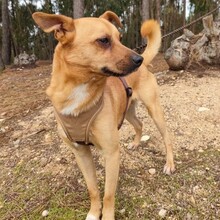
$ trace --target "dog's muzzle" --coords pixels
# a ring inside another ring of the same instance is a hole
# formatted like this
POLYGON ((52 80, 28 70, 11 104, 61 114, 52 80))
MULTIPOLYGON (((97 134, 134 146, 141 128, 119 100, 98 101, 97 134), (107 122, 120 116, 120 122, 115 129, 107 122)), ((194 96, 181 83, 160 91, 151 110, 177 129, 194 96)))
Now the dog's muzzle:
POLYGON ((130 74, 139 68, 143 61, 143 57, 137 54, 133 54, 129 57, 129 61, 130 60, 128 64, 124 62, 124 60, 119 61, 116 65, 120 71, 121 72, 117 72, 112 70, 107 67, 104 67, 101 69, 104 74, 109 76, 122 77, 126 76, 130 74))

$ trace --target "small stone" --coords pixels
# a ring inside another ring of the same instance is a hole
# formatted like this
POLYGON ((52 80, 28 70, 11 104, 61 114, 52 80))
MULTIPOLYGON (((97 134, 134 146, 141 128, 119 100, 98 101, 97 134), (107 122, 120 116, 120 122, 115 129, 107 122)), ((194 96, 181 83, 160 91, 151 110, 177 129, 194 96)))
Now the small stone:
POLYGON ((195 146, 193 145, 192 144, 189 148, 190 152, 191 151, 195 150, 195 146))
POLYGON ((1 113, 1 116, 5 116, 7 113, 8 112, 5 112, 1 113))
POLYGON ((200 112, 209 111, 211 109, 204 107, 199 107, 198 111, 200 112))
POLYGON ((6 132, 5 128, 1 128, 2 133, 5 133, 6 132))
POLYGON ((151 168, 147 171, 152 175, 154 175, 156 173, 156 169, 152 168, 151 168))
POLYGON ((191 220, 192 218, 192 217, 191 213, 187 213, 186 218, 187 220, 191 220))
POLYGON ((51 143, 52 142, 52 138, 51 134, 47 133, 45 136, 45 142, 47 143, 51 143))
POLYGON ((9 152, 5 151, 1 152, 0 153, 0 157, 4 158, 5 157, 9 156, 9 152))
POLYGON ((146 208, 148 204, 146 203, 148 202, 144 202, 144 205, 143 203, 142 208, 146 208))
POLYGON ((44 210, 42 213, 43 218, 44 217, 48 216, 49 212, 48 210, 44 210))
POLYGON ((18 139, 12 143, 15 145, 13 146, 17 148, 19 146, 20 140, 21 139, 18 139))
POLYGON ((150 139, 150 136, 146 135, 145 135, 141 137, 141 141, 144 141, 142 142, 147 141, 150 139))
POLYGON ((191 201, 192 205, 196 205, 196 202, 194 196, 191 196, 190 199, 190 203, 191 201))
POLYGON ((45 167, 47 165, 48 161, 48 159, 46 158, 41 158, 40 162, 40 166, 43 167, 45 167))
POLYGON ((196 194, 199 190, 199 186, 195 186, 194 188, 193 186, 193 193, 195 193, 196 194))
POLYGON ((60 164, 68 164, 68 163, 67 159, 62 157, 60 160, 60 164))
POLYGON ((124 207, 122 210, 121 208, 120 212, 119 210, 120 214, 124 214, 126 210, 125 209, 124 207))
POLYGON ((0 118, 0 122, 2 122, 6 120, 5 118, 0 118))
POLYGON ((167 210, 163 209, 161 209, 158 214, 159 214, 160 217, 163 218, 166 216, 167 210))

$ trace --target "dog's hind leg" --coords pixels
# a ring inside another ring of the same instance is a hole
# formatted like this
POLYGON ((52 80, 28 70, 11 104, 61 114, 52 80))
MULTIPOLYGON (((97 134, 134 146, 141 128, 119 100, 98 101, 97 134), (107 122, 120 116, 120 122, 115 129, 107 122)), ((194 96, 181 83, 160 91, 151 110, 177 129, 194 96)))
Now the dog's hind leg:
POLYGON ((173 153, 172 144, 170 139, 169 134, 167 130, 164 118, 162 109, 159 102, 157 100, 156 102, 148 106, 147 107, 149 113, 155 123, 163 138, 164 143, 166 148, 166 163, 164 167, 164 173, 171 175, 170 174, 175 170, 173 158, 173 153))
POLYGON ((89 146, 81 146, 81 145, 76 148, 74 148, 74 152, 76 159, 78 165, 82 172, 86 182, 90 197, 91 201, 91 205, 90 210, 87 216, 86 220, 99 220, 101 213, 101 204, 99 190, 98 190, 96 174, 95 167, 92 156, 91 151, 89 146))
POLYGON ((128 145, 131 147, 137 147, 140 143, 142 132, 142 122, 137 118, 135 109, 136 105, 136 101, 132 101, 126 114, 126 118, 128 122, 132 124, 134 128, 136 133, 133 142, 128 145))
POLYGON ((148 84, 146 85, 143 79, 142 81, 140 82, 144 84, 139 87, 139 92, 138 90, 139 97, 143 102, 147 108, 149 113, 157 127, 162 136, 166 149, 166 163, 164 167, 164 173, 169 174, 171 174, 175 169, 173 158, 173 152, 172 145, 166 125, 162 108, 160 102, 159 92, 157 90, 158 85, 157 84, 156 80, 153 75, 149 75, 147 81, 148 79, 148 84))

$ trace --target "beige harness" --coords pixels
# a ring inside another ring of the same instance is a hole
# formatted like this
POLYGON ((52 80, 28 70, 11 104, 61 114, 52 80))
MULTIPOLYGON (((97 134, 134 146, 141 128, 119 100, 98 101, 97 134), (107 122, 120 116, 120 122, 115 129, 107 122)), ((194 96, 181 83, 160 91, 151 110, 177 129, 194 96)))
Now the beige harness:
MULTIPOLYGON (((63 115, 61 114, 54 108, 56 118, 62 126, 63 130, 70 142, 75 143, 77 143, 83 145, 94 145, 89 141, 90 129, 91 125, 93 121, 94 121, 101 110, 102 110, 103 106, 103 96, 102 96, 96 105, 95 105, 87 111, 81 113, 76 117, 77 116, 67 115, 63 115)), ((129 105, 129 99, 132 95, 132 90, 127 84, 127 83, 124 78, 120 77, 119 77, 125 89, 127 99, 126 108, 124 112, 122 120, 118 126, 118 130, 121 127, 125 117, 125 115, 129 105)))

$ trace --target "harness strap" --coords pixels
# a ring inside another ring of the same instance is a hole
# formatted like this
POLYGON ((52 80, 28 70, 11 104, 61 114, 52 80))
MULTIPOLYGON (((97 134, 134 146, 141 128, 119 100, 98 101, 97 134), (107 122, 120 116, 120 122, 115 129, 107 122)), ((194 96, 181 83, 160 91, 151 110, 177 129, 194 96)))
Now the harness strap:
POLYGON ((89 121, 86 128, 85 137, 85 144, 88 145, 90 144, 93 145, 92 143, 89 143, 89 130, 92 123, 95 119, 101 110, 102 110, 104 101, 103 100, 103 95, 101 98, 101 104, 97 111, 95 113, 89 121))
MULTIPOLYGON (((69 140, 70 142, 75 143, 82 145, 93 145, 93 144, 89 142, 89 131, 92 123, 96 118, 100 111, 102 110, 104 101, 103 100, 103 95, 100 99, 99 104, 100 102, 99 107, 95 113, 92 116, 88 122, 86 126, 85 133, 85 141, 79 141, 73 140, 73 139, 69 132, 67 128, 60 117, 60 116, 56 108, 54 106, 54 110, 57 121, 59 122, 66 136, 69 140)), ((126 107, 124 112, 123 113, 122 119, 119 125, 118 126, 118 130, 120 129, 122 125, 125 118, 125 116, 129 106, 129 100, 132 95, 132 91, 133 92, 131 87, 129 87, 126 81, 123 77, 118 77, 119 79, 122 83, 125 89, 127 99, 126 100, 126 107)))
POLYGON ((56 118, 59 122, 62 127, 63 130, 66 136, 69 140, 70 142, 75 143, 82 145, 94 145, 90 142, 89 141, 89 130, 92 123, 95 119, 100 111, 102 110, 103 106, 103 96, 101 96, 100 101, 98 101, 97 105, 99 105, 99 107, 95 113, 93 115, 88 122, 86 126, 85 133, 85 141, 79 141, 73 140, 73 139, 65 125, 60 117, 58 112, 54 106, 55 118, 56 116, 56 118))
POLYGON ((129 87, 124 77, 119 77, 119 78, 123 85, 125 89, 127 98, 126 101, 126 107, 124 112, 123 115, 122 119, 119 125, 118 126, 118 130, 120 129, 122 125, 125 118, 125 116, 129 106, 129 102, 130 98, 132 95, 133 91, 131 87, 129 87))
POLYGON ((59 114, 56 108, 54 107, 55 116, 57 121, 59 122, 62 127, 63 130, 65 134, 69 140, 70 142, 74 142, 66 127, 63 122, 59 116, 59 114))

